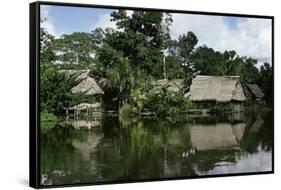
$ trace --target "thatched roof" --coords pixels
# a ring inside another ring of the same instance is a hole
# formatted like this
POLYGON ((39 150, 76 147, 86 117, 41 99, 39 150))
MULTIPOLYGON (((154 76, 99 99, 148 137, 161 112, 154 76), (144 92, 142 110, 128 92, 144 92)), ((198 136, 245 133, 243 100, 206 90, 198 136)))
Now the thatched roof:
POLYGON ((100 87, 98 85, 95 80, 96 79, 90 78, 92 77, 88 77, 86 78, 81 82, 70 90, 72 90, 72 93, 81 93, 86 92, 87 95, 97 95, 104 94, 104 93, 100 87))
POLYGON ((250 91, 255 97, 259 98, 263 98, 264 96, 264 94, 261 90, 257 84, 246 84, 246 85, 250 91))
POLYGON ((185 97, 189 97, 193 101, 207 101, 228 102, 233 100, 238 101, 245 101, 246 99, 240 81, 240 77, 238 76, 211 76, 197 75, 192 81, 191 88, 190 86, 190 90, 185 96, 185 97))
POLYGON ((99 87, 94 78, 90 77, 89 74, 90 70, 61 70, 68 75, 75 75, 77 78, 82 80, 79 84, 75 86, 71 89, 72 93, 85 93, 88 95, 97 95, 104 94, 103 90, 99 87))
POLYGON ((69 76, 72 75, 76 76, 78 80, 79 79, 83 79, 87 78, 89 73, 90 73, 90 70, 60 70, 60 72, 62 72, 69 76))
POLYGON ((185 79, 177 79, 169 80, 165 79, 161 79, 159 80, 153 81, 152 84, 154 86, 158 86, 160 87, 167 86, 168 90, 173 92, 177 92, 181 89, 183 88, 184 80, 185 79))

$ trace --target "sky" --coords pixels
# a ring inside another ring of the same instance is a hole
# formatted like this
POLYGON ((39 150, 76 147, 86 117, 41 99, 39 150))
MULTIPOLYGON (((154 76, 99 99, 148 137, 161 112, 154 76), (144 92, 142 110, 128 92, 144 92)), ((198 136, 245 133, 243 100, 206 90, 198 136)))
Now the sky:
MULTIPOLYGON (((271 65, 271 39, 272 35, 271 28, 271 20, 269 19, 222 16, 203 15, 172 13, 173 22, 170 28, 171 37, 174 39, 188 31, 194 32, 198 39, 198 43, 197 46, 205 45, 218 51, 234 50, 241 56, 247 56, 252 57, 258 60, 258 65, 260 65, 264 62, 269 62, 271 65)), ((49 33, 57 37, 63 34, 70 34, 74 32, 90 32, 97 27, 105 28, 109 27, 116 28, 115 22, 110 21, 110 13, 115 10, 110 9, 75 7, 48 5, 41 5, 41 18, 43 22, 41 26, 45 28, 49 33)), ((132 13, 130 10, 128 13, 132 13)))

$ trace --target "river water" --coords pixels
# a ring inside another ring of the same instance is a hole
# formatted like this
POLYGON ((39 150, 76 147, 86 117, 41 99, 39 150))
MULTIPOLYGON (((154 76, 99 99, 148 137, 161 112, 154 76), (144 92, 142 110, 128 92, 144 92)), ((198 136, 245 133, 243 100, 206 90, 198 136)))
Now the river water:
POLYGON ((189 177, 209 175, 243 173, 267 171, 272 171, 272 135, 273 125, 271 112, 261 114, 253 113, 234 115, 193 117, 184 115, 159 119, 143 118, 123 118, 111 116, 105 116, 101 119, 70 119, 59 122, 56 127, 41 136, 41 165, 40 169, 41 175, 41 185, 58 185, 109 181, 132 180, 178 177, 189 177))

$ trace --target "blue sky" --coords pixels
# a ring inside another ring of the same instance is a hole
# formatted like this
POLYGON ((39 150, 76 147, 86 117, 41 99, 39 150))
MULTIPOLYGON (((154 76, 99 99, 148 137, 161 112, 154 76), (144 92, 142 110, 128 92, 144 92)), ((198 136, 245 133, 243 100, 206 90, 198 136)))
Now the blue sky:
MULTIPOLYGON (((206 44, 205 45, 219 51, 230 50, 235 50, 239 55, 246 56, 250 56, 255 58, 262 62, 266 61, 271 63, 271 20, 267 19, 247 18, 223 16, 198 15, 172 13, 173 23, 170 27, 171 35, 172 38, 176 38, 180 35, 192 30, 199 39, 198 46, 206 44)), ((69 34, 73 32, 89 32, 98 27, 104 28, 109 27, 115 28, 116 27, 115 23, 110 21, 110 14, 113 10, 112 9, 90 8, 78 7, 56 6, 51 6, 41 5, 41 19, 45 19, 42 26, 48 30, 48 32, 58 37, 63 34, 69 34)))
MULTIPOLYGON (((109 14, 115 10, 111 9, 91 8, 82 7, 78 7, 56 6, 47 6, 49 10, 48 11, 48 16, 53 19, 52 20, 57 33, 62 34, 70 34, 70 33, 79 31, 80 32, 90 32, 95 25, 98 21, 100 16, 102 15, 109 14)), ((237 26, 237 21, 242 18, 234 17, 223 17, 224 20, 230 29, 235 29, 237 26)), ((45 6, 43 5, 43 7, 47 7, 45 6)))
POLYGON ((82 8, 72 7, 62 6, 53 6, 49 8, 49 17, 52 18, 53 24, 55 28, 57 33, 69 34, 70 33, 79 31, 80 32, 90 32, 92 28, 98 20, 100 15, 105 14, 109 14, 113 11, 110 9, 104 9, 82 8))

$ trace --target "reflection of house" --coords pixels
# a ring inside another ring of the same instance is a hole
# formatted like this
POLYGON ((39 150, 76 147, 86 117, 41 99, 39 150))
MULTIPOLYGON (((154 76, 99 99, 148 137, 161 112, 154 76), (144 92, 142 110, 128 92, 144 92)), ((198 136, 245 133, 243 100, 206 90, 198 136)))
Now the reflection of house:
POLYGON ((240 80, 240 76, 211 76, 197 75, 192 81, 191 88, 190 86, 190 90, 186 95, 185 93, 185 97, 189 97, 193 102, 216 102, 231 103, 232 107, 231 107, 233 111, 239 111, 240 109, 240 103, 244 102, 246 100, 240 80))
POLYGON ((60 72, 64 72, 67 75, 76 77, 76 78, 81 82, 75 86, 71 89, 72 93, 78 94, 79 93, 85 93, 85 95, 93 97, 93 100, 91 104, 89 103, 81 103, 72 107, 67 108, 66 110, 66 114, 68 115, 70 110, 74 112, 74 115, 79 115, 82 110, 83 112, 83 110, 87 112, 87 114, 95 112, 96 113, 100 112, 100 107, 101 103, 94 102, 97 101, 101 102, 101 95, 105 94, 104 93, 103 90, 99 87, 94 78, 93 78, 89 76, 90 70, 63 70, 60 72))
POLYGON ((246 84, 246 87, 244 89, 248 99, 251 101, 256 102, 260 101, 264 96, 264 94, 261 90, 257 84, 246 84))
POLYGON ((67 120, 67 124, 69 124, 75 128, 75 129, 86 128, 91 129, 89 128, 101 126, 101 122, 98 120, 84 120, 80 119, 76 120, 75 119, 73 120, 67 120))
POLYGON ((87 136, 85 140, 76 140, 76 139, 72 141, 72 146, 76 149, 81 152, 84 159, 86 160, 90 160, 90 153, 94 151, 102 139, 103 138, 103 134, 99 133, 91 133, 87 134, 87 136))
POLYGON ((241 141, 243 137, 246 126, 246 123, 236 123, 238 124, 233 124, 232 126, 233 132, 235 136, 237 141, 240 142, 241 142, 241 141))
POLYGON ((177 79, 169 80, 165 79, 162 79, 154 81, 152 83, 153 86, 158 87, 162 87, 166 86, 169 91, 176 92, 180 91, 183 87, 184 83, 184 79, 177 79))
POLYGON ((72 111, 75 116, 77 116, 81 115, 82 112, 84 112, 88 115, 101 115, 101 104, 99 103, 90 104, 88 103, 81 103, 72 107, 68 107, 66 110, 66 115, 69 115, 69 112, 72 111))
POLYGON ((191 142, 194 148, 196 148, 198 151, 209 150, 225 148, 234 146, 238 146, 243 136, 246 125, 245 123, 235 124, 234 125, 227 123, 220 123, 222 124, 210 125, 194 125, 190 127, 191 142))

